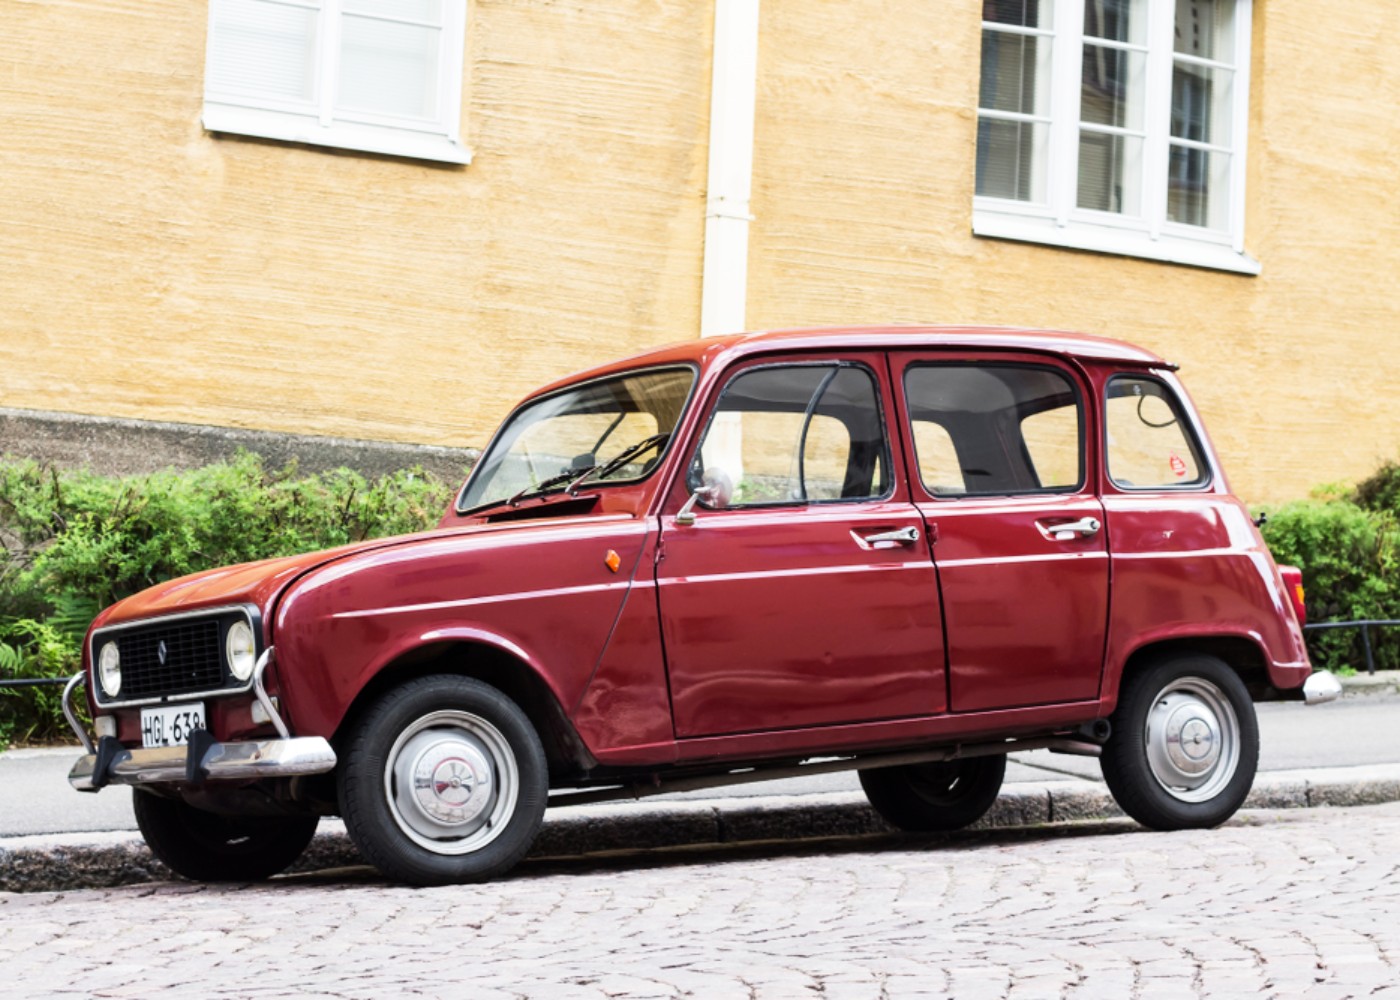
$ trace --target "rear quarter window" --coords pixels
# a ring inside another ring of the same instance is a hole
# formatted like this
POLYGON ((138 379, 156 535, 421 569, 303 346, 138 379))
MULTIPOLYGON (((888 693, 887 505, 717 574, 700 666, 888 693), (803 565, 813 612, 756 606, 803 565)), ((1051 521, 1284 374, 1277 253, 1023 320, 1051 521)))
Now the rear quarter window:
POLYGON ((1194 488, 1206 485, 1210 477, 1194 435, 1185 418, 1183 407, 1169 386, 1151 377, 1122 375, 1113 377, 1107 385, 1105 412, 1106 451, 1109 476, 1114 485, 1126 489, 1194 488))

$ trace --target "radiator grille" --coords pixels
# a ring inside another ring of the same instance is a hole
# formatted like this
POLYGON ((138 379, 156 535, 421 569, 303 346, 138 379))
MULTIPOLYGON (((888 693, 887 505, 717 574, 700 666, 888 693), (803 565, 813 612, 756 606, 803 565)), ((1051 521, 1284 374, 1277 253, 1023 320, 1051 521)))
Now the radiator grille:
POLYGON ((175 695, 218 688, 224 685, 220 621, 212 618, 182 621, 125 630, 117 634, 122 676, 122 700, 175 695))

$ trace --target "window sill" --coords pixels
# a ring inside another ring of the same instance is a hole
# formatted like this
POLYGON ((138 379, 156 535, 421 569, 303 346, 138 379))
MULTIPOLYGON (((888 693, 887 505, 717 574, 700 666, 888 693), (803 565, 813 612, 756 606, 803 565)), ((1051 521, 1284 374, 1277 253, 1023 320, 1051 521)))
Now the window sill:
POLYGON ((471 162, 471 153, 456 139, 444 134, 338 121, 324 127, 313 116, 280 111, 235 106, 207 101, 204 106, 202 120, 204 128, 211 132, 235 134, 401 157, 466 165, 471 162))
POLYGON ((1258 275, 1262 267, 1258 261, 1226 244, 1183 236, 1165 234, 1155 239, 1144 231, 1076 221, 1062 227, 1052 219, 984 206, 979 201, 974 207, 973 233, 977 236, 1026 242, 1078 250, 1125 256, 1249 275, 1258 275))

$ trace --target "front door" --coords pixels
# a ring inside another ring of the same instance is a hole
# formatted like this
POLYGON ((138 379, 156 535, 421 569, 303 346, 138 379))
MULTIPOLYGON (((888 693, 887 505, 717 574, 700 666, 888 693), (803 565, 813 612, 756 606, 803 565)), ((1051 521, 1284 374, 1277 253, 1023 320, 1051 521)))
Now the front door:
POLYGON ((945 709, 942 637, 937 584, 921 517, 892 468, 891 418, 881 355, 752 363, 726 381, 692 462, 689 483, 677 490, 663 519, 657 582, 676 732, 682 738, 778 730, 934 714, 945 709), (676 517, 682 499, 705 480, 722 483, 725 495, 695 507, 693 521, 676 517))
POLYGON ((933 354, 902 357, 896 368, 904 413, 912 494, 933 538, 947 628, 950 711, 963 712, 1085 700, 1097 698, 1103 666, 1109 587, 1109 561, 1103 508, 1095 489, 1096 448, 1082 382, 1074 370, 1039 356, 951 359, 933 354))

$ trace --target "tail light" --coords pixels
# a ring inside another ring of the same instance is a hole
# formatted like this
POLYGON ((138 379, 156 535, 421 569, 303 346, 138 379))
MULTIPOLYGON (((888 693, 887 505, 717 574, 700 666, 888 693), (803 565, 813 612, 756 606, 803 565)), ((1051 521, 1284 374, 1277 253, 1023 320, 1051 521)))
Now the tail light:
POLYGON ((1306 623, 1306 605, 1302 571, 1298 568, 1290 566, 1280 566, 1279 568, 1285 587, 1288 592, 1299 625, 1306 623))

